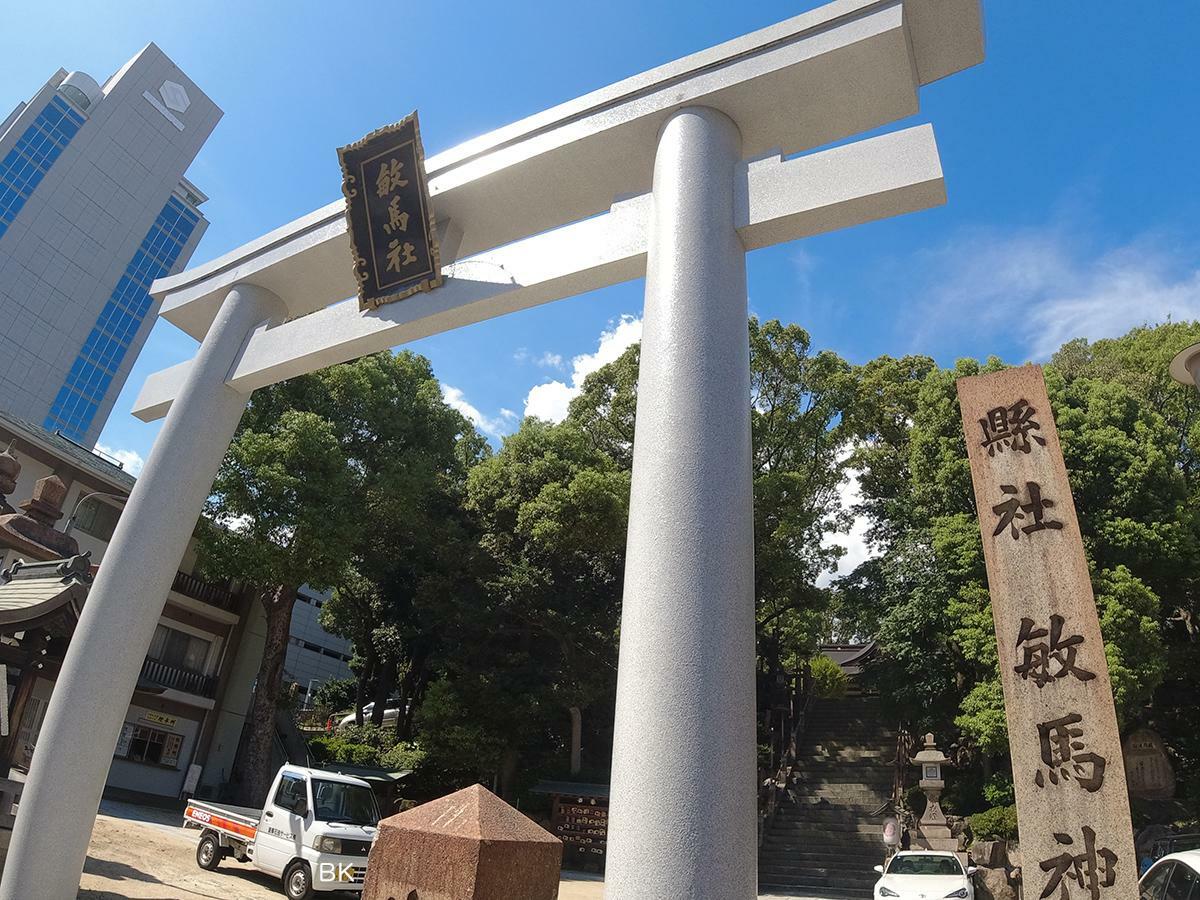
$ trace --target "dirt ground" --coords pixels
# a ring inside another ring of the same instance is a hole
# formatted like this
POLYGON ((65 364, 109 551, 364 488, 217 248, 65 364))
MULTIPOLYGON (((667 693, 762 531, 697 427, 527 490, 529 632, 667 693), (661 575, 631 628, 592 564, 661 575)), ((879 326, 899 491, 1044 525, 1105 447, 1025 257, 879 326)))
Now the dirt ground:
MULTIPOLYGON (((96 820, 78 896, 82 900, 206 900, 279 900, 283 896, 277 879, 256 871, 250 866, 226 858, 215 872, 204 871, 196 865, 194 854, 199 832, 172 826, 100 815, 96 820)), ((569 875, 560 889, 559 900, 600 900, 603 886, 600 882, 572 880, 569 875)), ((358 894, 323 894, 330 898, 357 898, 358 894)))
MULTIPOLYGON (((283 897, 279 880, 231 859, 224 859, 217 870, 209 873, 197 867, 194 854, 200 832, 178 826, 179 814, 105 800, 97 816, 77 900, 236 900, 279 900, 283 897)), ((560 887, 559 900, 602 900, 603 883, 591 876, 566 873, 560 887)), ((332 893, 320 895, 335 900, 358 900, 358 893, 332 893)), ((788 900, 775 895, 760 895, 759 900, 788 900)))

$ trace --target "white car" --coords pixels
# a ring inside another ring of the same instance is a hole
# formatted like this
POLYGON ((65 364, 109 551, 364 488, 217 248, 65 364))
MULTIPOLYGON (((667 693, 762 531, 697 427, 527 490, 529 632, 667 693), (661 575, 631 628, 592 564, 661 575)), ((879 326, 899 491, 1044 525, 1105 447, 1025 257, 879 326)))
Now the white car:
POLYGON ((974 900, 975 894, 971 878, 977 869, 973 867, 964 868, 955 854, 949 852, 927 851, 900 851, 891 858, 886 866, 878 865, 873 868, 881 875, 874 888, 874 897, 878 900, 897 898, 901 900, 942 900, 947 897, 956 900, 974 900))
MULTIPOLYGON (((383 720, 383 726, 395 726, 401 714, 401 699, 393 698, 388 701, 384 711, 383 720)), ((363 722, 369 725, 375 705, 373 701, 364 705, 363 710, 363 722)), ((356 715, 352 712, 340 720, 338 724, 339 729, 354 725, 356 715)))
POLYGON ((1200 850, 1189 850, 1167 855, 1155 862, 1140 879, 1139 890, 1141 900, 1187 900, 1189 895, 1200 898, 1200 850))

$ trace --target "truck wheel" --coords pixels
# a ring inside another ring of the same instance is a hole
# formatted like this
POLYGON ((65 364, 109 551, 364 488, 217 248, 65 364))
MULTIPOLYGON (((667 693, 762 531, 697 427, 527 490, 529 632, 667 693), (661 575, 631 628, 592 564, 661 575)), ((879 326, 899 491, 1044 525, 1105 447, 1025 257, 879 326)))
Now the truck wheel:
POLYGON ((200 868, 211 871, 217 868, 223 855, 217 836, 211 832, 207 832, 201 836, 196 852, 196 861, 200 868))
POLYGON ((283 883, 284 891, 289 900, 311 900, 316 895, 311 882, 311 873, 307 863, 297 859, 285 869, 283 876, 283 883))

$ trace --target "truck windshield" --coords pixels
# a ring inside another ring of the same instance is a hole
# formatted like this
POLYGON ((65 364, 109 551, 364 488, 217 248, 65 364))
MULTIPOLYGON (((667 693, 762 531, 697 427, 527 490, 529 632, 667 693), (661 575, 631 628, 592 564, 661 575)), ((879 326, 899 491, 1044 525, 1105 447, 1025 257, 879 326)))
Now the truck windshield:
POLYGON ((344 822, 352 824, 375 826, 379 819, 373 792, 364 786, 318 779, 312 781, 315 808, 314 812, 316 820, 330 822, 344 822))

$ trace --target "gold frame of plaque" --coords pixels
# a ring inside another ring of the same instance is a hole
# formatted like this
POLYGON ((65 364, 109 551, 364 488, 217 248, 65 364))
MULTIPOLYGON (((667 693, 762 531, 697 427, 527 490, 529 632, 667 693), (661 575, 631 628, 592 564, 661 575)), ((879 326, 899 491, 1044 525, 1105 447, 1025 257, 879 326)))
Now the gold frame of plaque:
POLYGON ((418 116, 416 110, 397 123, 383 127, 337 151, 343 175, 342 190, 346 200, 346 218, 360 310, 370 310, 440 286, 443 282, 435 216, 429 193, 418 116))

